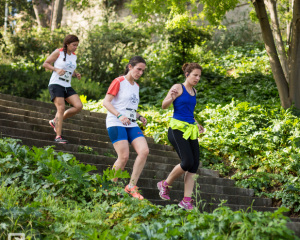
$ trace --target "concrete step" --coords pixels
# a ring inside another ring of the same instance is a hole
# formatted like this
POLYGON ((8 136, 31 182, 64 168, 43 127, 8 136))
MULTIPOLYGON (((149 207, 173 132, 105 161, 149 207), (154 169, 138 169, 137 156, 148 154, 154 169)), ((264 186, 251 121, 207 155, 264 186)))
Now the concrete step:
MULTIPOLYGON (((39 147, 50 146, 54 146, 56 150, 61 151, 63 151, 73 153, 78 153, 79 151, 79 146, 83 146, 81 145, 67 144, 62 144, 56 143, 53 141, 38 140, 25 136, 26 137, 12 135, 1 132, 1 125, 0 128, 0 132, 4 138, 5 136, 13 138, 22 140, 22 144, 24 144, 30 147, 34 146, 39 147)), ((174 159, 165 157, 159 157, 149 154, 147 160, 148 162, 169 163, 178 163, 179 161, 178 159, 174 159)), ((115 156, 115 160, 117 158, 117 154, 116 153, 113 149, 101 148, 97 147, 97 148, 93 147, 93 152, 97 151, 99 155, 106 156, 107 154, 111 154, 115 156)), ((136 159, 137 155, 135 152, 130 152, 129 157, 129 159, 136 159)), ((207 169, 207 173, 208 172, 215 177, 218 176, 218 172, 207 169)), ((96 158, 99 156, 89 154, 85 154, 88 155, 84 158, 96 158)))
MULTIPOLYGON (((230 195, 222 194, 208 193, 200 192, 199 194, 202 201, 204 201, 208 204, 212 203, 219 204, 223 201, 221 200, 226 200, 228 204, 239 205, 246 205, 251 206, 252 203, 254 205, 252 206, 272 207, 272 200, 268 198, 249 197, 247 196, 230 195)), ((141 190, 141 194, 147 199, 155 199, 160 200, 159 192, 157 188, 151 188, 139 187, 139 190, 141 190)), ((171 200, 180 200, 182 199, 184 195, 182 189, 181 191, 172 189, 170 192, 170 196, 171 200)))
POLYGON ((300 222, 288 222, 287 225, 288 228, 294 231, 296 236, 300 238, 300 222))
MULTIPOLYGON (((246 205, 238 205, 225 203, 221 205, 224 206, 229 207, 233 212, 241 210, 247 212, 255 211, 262 212, 274 212, 279 208, 272 207, 256 206, 252 206, 252 210, 250 206, 246 205)), ((209 204, 204 201, 199 201, 199 202, 196 206, 199 208, 200 212, 206 212, 211 213, 216 209, 220 207, 220 204, 213 203, 209 203, 209 204)), ((172 204, 178 205, 181 200, 171 201, 158 200, 150 199, 149 201, 156 205, 159 205, 164 207, 168 205, 174 205, 172 204)), ((288 213, 283 213, 283 215, 288 216, 290 215, 290 212, 286 212, 288 213)))
MULTIPOLYGON (((220 207, 219 204, 215 203, 211 203, 204 201, 199 201, 198 206, 201 212, 207 212, 211 213, 212 212, 219 207, 220 207)), ((248 212, 252 211, 251 210, 249 205, 241 205, 225 203, 222 205, 228 207, 233 211, 243 210, 248 212)), ((149 199, 149 201, 156 205, 165 206, 174 204, 178 205, 182 198, 179 199, 174 201, 169 201, 153 199, 149 199)), ((256 211, 257 211, 266 212, 264 211, 273 212, 275 211, 279 208, 272 207, 256 206, 252 206, 252 209, 256 211)), ((289 216, 290 212, 286 213, 283 215, 289 216)))
MULTIPOLYGON (((100 155, 83 154, 78 152, 79 145, 71 144, 60 144, 53 141, 49 141, 41 140, 37 141, 36 139, 29 138, 25 136, 16 136, 8 134, 2 131, 3 127, 0 125, 0 132, 2 132, 2 137, 9 137, 18 139, 22 140, 22 144, 26 145, 30 147, 34 146, 39 147, 51 146, 55 146, 55 149, 59 151, 65 151, 75 155, 78 160, 85 163, 97 166, 98 169, 100 168, 99 173, 102 174, 105 169, 110 165, 112 166, 117 158, 109 158, 104 155, 108 153, 113 154, 115 153, 113 149, 101 148, 93 148, 93 150, 98 152, 100 155), (106 164, 103 165, 102 161, 104 161, 106 164)), ((157 165, 164 169, 166 168, 171 170, 172 169, 172 165, 167 164, 163 164, 155 162, 160 157, 156 156, 149 155, 147 161, 148 166, 156 167, 154 168, 157 169, 157 165)), ((199 169, 198 174, 205 176, 218 177, 218 172, 208 169, 199 169)), ((147 178, 152 178, 157 175, 160 176, 159 174, 164 174, 161 179, 165 179, 169 173, 163 170, 161 171, 149 169, 151 170, 152 177, 147 178)), ((137 155, 135 152, 131 152, 129 157, 133 165, 133 162, 137 155)), ((133 169, 127 166, 127 170, 130 172, 133 169)), ((173 165, 174 166, 177 164, 177 162, 173 165)), ((143 171, 142 175, 145 173, 143 171)))
MULTIPOLYGON (((159 181, 163 180, 167 178, 169 174, 169 172, 156 170, 152 170, 150 169, 144 168, 142 172, 141 177, 142 178, 154 179, 159 181)), ((112 167, 112 165, 108 166, 109 165, 104 165, 100 163, 98 164, 88 163, 91 165, 92 165, 96 166, 97 170, 91 171, 91 173, 95 173, 102 174, 104 170, 105 170, 109 167, 112 167)), ((204 174, 210 174, 210 172, 205 171, 208 169, 199 169, 196 173, 202 176, 211 177, 213 176, 207 175, 204 174)), ((133 173, 132 172, 132 168, 126 166, 124 170, 128 171, 129 174, 133 173)), ((182 176, 178 178, 178 181, 184 181, 184 177, 182 174, 182 176)), ((85 162, 84 162, 82 163, 89 164, 85 162)))
MULTIPOLYGON (((2 106, 0 104, 0 112, 8 113, 5 115, 14 114, 28 116, 34 118, 44 119, 44 124, 42 125, 48 124, 49 127, 49 120, 54 118, 54 115, 46 114, 47 113, 44 114, 37 112, 8 107, 2 106)), ((89 122, 88 119, 78 120, 73 119, 78 115, 76 115, 64 121, 63 130, 65 126, 65 123, 70 123, 74 126, 74 125, 78 125, 83 127, 86 126, 94 128, 99 128, 106 131, 106 127, 105 120, 101 119, 102 122, 95 123, 97 122, 89 122)), ((149 144, 151 144, 151 147, 166 151, 174 151, 172 146, 157 144, 153 143, 153 141, 149 141, 149 144)), ((75 130, 79 130, 78 127, 76 128, 72 128, 75 130)))
MULTIPOLYGON (((46 133, 34 131, 29 130, 19 129, 18 124, 14 127, 15 128, 11 127, 0 126, 0 131, 4 134, 10 135, 18 138, 19 137, 28 137, 35 139, 48 141, 52 141, 54 143, 55 134, 46 133)), ((81 145, 88 146, 94 148, 105 148, 110 149, 114 152, 113 144, 109 141, 100 141, 92 140, 76 137, 70 137, 70 136, 66 138, 68 140, 69 144, 81 145)), ((156 145, 150 145, 149 145, 150 154, 153 155, 166 157, 177 158, 178 160, 178 155, 174 152, 168 151, 158 150, 154 148, 150 148, 152 146, 152 147, 156 147, 156 145)), ((131 145, 129 148, 131 152, 135 152, 133 147, 131 145)))
MULTIPOLYGON (((28 123, 33 125, 37 125, 47 127, 47 130, 44 132, 53 133, 53 129, 49 124, 49 119, 45 119, 30 117, 22 115, 0 112, 0 119, 2 119, 10 121, 15 121, 25 123, 23 122, 28 123), (50 130, 48 130, 48 127, 50 127, 50 130)), ((94 128, 86 126, 81 126, 64 122, 63 125, 63 130, 65 133, 65 130, 80 131, 80 132, 96 134, 108 136, 108 133, 106 128, 104 129, 94 128)), ((147 142, 150 143, 155 143, 153 138, 147 137, 146 138, 147 142)), ((169 146, 165 149, 172 151, 173 147, 169 146)))
MULTIPOLYGON (((1 93, 0 94, 0 99, 17 103, 27 105, 44 108, 45 109, 55 110, 56 112, 56 108, 54 104, 53 103, 49 103, 43 102, 37 100, 29 99, 21 97, 14 96, 1 93)), ((98 118, 102 118, 105 119, 107 114, 95 112, 91 112, 88 110, 82 110, 79 114, 90 116, 98 118)), ((66 110, 67 109, 71 107, 66 106, 66 110)))
MULTIPOLYGON (((10 107, 0 106, 0 112, 3 112, 12 114, 16 114, 26 116, 43 119, 47 119, 49 122, 49 120, 54 118, 55 114, 56 113, 51 114, 43 113, 15 108, 10 107)), ((100 119, 100 122, 93 122, 82 120, 75 119, 74 116, 72 117, 67 119, 63 122, 74 124, 81 126, 89 126, 89 127, 105 129, 106 127, 105 123, 105 119, 100 119)))
MULTIPOLYGON (((29 99, 21 97, 14 96, 1 93, 0 94, 0 99, 17 103, 29 105, 38 107, 45 108, 56 111, 56 108, 54 104, 53 103, 49 103, 43 102, 37 100, 29 99)), ((91 112, 87 110, 82 110, 79 114, 90 116, 98 118, 101 118, 105 119, 107 114, 95 112, 91 112)), ((66 110, 67 109, 70 107, 66 106, 66 110)))
MULTIPOLYGON (((201 176, 196 181, 200 184, 197 190, 206 193, 222 194, 233 195, 244 196, 253 197, 254 195, 254 190, 252 189, 247 189, 234 187, 230 187, 221 185, 215 185, 215 184, 212 180, 216 178, 201 176)), ((139 178, 138 185, 142 187, 149 188, 156 188, 157 184, 162 179, 139 178)), ((171 191, 175 190, 179 190, 183 191, 184 189, 184 182, 182 181, 174 181, 172 185, 171 191)), ((218 178, 222 181, 224 179, 218 178)))
MULTIPOLYGON (((0 100, 0 106, 9 107, 18 109, 22 110, 26 110, 41 113, 51 115, 55 115, 56 113, 56 109, 53 110, 53 109, 41 107, 30 105, 8 101, 1 99, 0 100)), ((80 113, 73 116, 72 119, 98 123, 98 122, 103 123, 104 120, 105 122, 105 118, 100 118, 89 116, 91 115, 81 114, 80 113)))

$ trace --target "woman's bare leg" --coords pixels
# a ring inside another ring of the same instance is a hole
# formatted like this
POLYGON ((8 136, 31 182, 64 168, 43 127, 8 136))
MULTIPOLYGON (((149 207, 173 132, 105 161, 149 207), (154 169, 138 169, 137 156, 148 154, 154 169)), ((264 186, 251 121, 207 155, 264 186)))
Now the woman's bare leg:
POLYGON ((139 137, 135 139, 134 139, 131 144, 137 153, 138 155, 136 159, 134 164, 132 173, 130 181, 130 184, 136 186, 137 183, 141 173, 143 169, 146 162, 149 151, 148 145, 146 139, 143 137, 139 137))
POLYGON ((70 108, 65 111, 63 115, 63 119, 66 119, 73 116, 82 110, 83 106, 83 105, 78 95, 79 94, 75 94, 65 99, 68 103, 70 103, 73 107, 70 108))
MULTIPOLYGON (((122 140, 113 144, 114 148, 117 153, 118 157, 113 167, 116 171, 120 169, 123 171, 126 165, 129 158, 129 145, 127 140, 122 140)), ((118 179, 119 178, 115 178, 112 180, 116 182, 118 179)))
POLYGON ((57 112, 55 118, 55 124, 56 134, 57 136, 61 136, 62 127, 63 121, 63 117, 65 110, 65 99, 62 97, 55 97, 54 99, 54 103, 57 109, 57 112))

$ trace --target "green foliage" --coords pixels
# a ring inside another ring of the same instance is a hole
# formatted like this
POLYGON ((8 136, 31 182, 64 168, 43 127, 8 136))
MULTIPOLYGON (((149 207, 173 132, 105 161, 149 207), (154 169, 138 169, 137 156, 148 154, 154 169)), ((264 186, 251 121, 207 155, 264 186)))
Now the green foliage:
POLYGON ((108 151, 104 153, 104 156, 110 157, 117 158, 117 157, 113 152, 109 151, 108 151))
POLYGON ((51 54, 54 50, 63 46, 63 41, 65 37, 68 33, 68 29, 63 28, 57 29, 53 32, 46 28, 39 29, 31 26, 29 30, 26 26, 24 29, 22 29, 14 34, 10 34, 5 40, 2 50, 4 54, 12 56, 17 59, 20 59, 20 57, 25 57, 25 61, 32 63, 35 67, 35 69, 41 70, 42 66, 39 60, 41 55, 43 58, 47 55, 51 54))
POLYGON ((80 56, 80 60, 78 63, 78 71, 83 73, 88 78, 107 86, 111 83, 112 80, 119 76, 124 72, 125 66, 129 61, 132 56, 140 54, 142 49, 146 47, 147 42, 150 37, 143 25, 139 25, 132 21, 127 23, 125 22, 104 22, 99 25, 95 25, 87 30, 85 31, 86 38, 82 41, 79 49, 78 50, 78 56, 80 56))
POLYGON ((26 64, 18 65, 15 64, 11 65, 0 65, 0 92, 17 96, 28 98, 37 98, 41 93, 42 89, 46 88, 48 84, 50 77, 51 76, 49 72, 42 72, 38 74, 34 69, 26 64))
POLYGON ((50 146, 44 149, 32 147, 32 150, 25 146, 20 146, 15 139, 0 139, 0 166, 1 171, 0 206, 1 230, 0 239, 7 239, 8 232, 24 232, 28 238, 38 237, 44 239, 155 239, 206 239, 210 238, 219 239, 243 239, 246 235, 250 239, 294 239, 294 233, 285 226, 289 219, 281 214, 287 210, 282 208, 273 213, 269 212, 264 213, 253 211, 246 212, 240 211, 233 212, 229 208, 221 206, 212 213, 202 213, 196 208, 190 212, 185 211, 174 205, 169 205, 164 208, 153 205, 147 200, 142 201, 129 197, 121 188, 110 180, 116 177, 121 178, 129 178, 128 173, 108 169, 104 171, 102 176, 95 174, 90 176, 89 171, 94 170, 93 166, 81 164, 71 155, 66 153, 55 153, 50 146), (122 193, 124 198, 119 198, 122 193))
POLYGON ((197 10, 198 8, 198 4, 203 4, 203 11, 200 15, 203 19, 205 17, 211 24, 216 25, 220 24, 225 14, 229 11, 234 9, 241 0, 225 0, 221 1, 217 0, 202 0, 198 1, 194 0, 185 1, 183 4, 181 0, 158 0, 154 1, 150 0, 132 0, 130 4, 128 4, 133 13, 137 15, 138 19, 142 21, 148 21, 156 14, 160 17, 171 18, 177 15, 183 15, 190 11, 190 9, 194 10, 196 18, 198 14, 197 10))
POLYGON ((78 152, 82 153, 95 155, 99 155, 99 154, 98 152, 93 150, 93 148, 86 146, 79 146, 78 148, 78 152))
MULTIPOLYGON (((244 45, 247 45, 256 43, 261 41, 260 36, 259 34, 254 34, 255 30, 255 25, 253 24, 254 25, 248 24, 250 23, 246 21, 235 27, 231 27, 230 29, 221 29, 215 32, 212 41, 208 41, 207 44, 208 48, 214 50, 214 52, 218 52, 226 50, 231 47, 233 46, 237 46, 241 49, 243 49, 243 53, 247 48, 248 47, 244 45), (243 48, 246 47, 246 49, 243 48)), ((260 47, 262 52, 265 50, 263 45, 260 47)))

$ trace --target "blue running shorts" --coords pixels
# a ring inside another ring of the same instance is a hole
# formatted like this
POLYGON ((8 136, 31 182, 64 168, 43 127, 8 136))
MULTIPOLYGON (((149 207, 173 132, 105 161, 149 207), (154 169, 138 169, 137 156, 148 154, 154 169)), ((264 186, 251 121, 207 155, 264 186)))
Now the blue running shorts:
POLYGON ((113 144, 117 142, 123 140, 127 140, 131 145, 131 142, 135 139, 139 137, 144 137, 144 136, 140 128, 138 127, 130 127, 112 126, 114 127, 110 127, 106 130, 108 130, 108 134, 113 144))

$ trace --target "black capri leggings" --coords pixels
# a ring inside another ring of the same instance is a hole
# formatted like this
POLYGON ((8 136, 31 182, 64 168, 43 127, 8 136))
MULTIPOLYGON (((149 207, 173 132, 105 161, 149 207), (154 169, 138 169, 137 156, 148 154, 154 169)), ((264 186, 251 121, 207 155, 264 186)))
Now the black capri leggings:
POLYGON ((183 170, 192 173, 196 173, 199 166, 199 148, 198 139, 193 140, 189 139, 185 140, 183 137, 183 132, 179 130, 174 130, 170 128, 168 130, 168 138, 178 154, 182 162, 180 165, 183 170))

